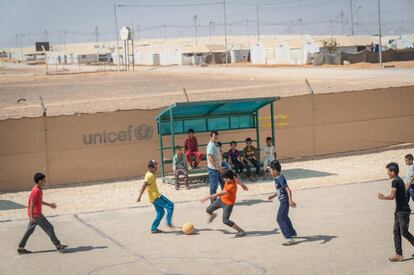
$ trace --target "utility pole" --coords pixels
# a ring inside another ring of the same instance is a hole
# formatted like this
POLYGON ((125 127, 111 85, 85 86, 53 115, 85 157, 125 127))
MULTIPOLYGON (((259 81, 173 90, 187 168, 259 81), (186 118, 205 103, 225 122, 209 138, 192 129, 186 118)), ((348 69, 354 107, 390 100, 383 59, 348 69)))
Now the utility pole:
POLYGON ((211 43, 211 37, 213 34, 214 21, 210 21, 209 24, 209 40, 211 43))
POLYGON ((381 15, 380 4, 380 0, 378 0, 378 20, 379 36, 379 58, 380 68, 382 68, 382 41, 381 24, 381 15))
POLYGON ((344 13, 342 9, 341 12, 341 34, 344 35, 344 13))
POLYGON ((44 32, 45 38, 45 42, 49 41, 48 40, 48 33, 46 29, 44 32))
POLYGON ((223 5, 224 19, 224 26, 225 42, 225 64, 228 64, 228 49, 227 32, 227 20, 226 7, 226 3, 227 2, 223 1, 223 5))
POLYGON ((333 32, 332 19, 331 17, 330 20, 330 29, 331 39, 332 41, 333 32))
POLYGON ((113 6, 114 12, 115 28, 116 41, 117 53, 118 60, 117 65, 117 69, 119 73, 120 70, 120 60, 119 45, 119 41, 118 28, 117 17, 116 8, 116 4, 115 2, 113 6))
POLYGON ((257 41, 260 42, 260 18, 259 9, 259 5, 257 5, 256 8, 256 15, 257 19, 256 17, 257 25, 257 41))
POLYGON ((98 43, 99 39, 98 27, 95 27, 95 42, 98 43))
POLYGON ((350 7, 351 23, 351 34, 353 37, 354 33, 354 29, 353 14, 353 0, 350 0, 350 7))
POLYGON ((400 31, 400 35, 401 37, 403 33, 404 35, 404 20, 401 20, 400 31))
POLYGON ((136 33, 135 40, 138 41, 139 39, 140 26, 141 25, 137 24, 136 29, 136 33))
POLYGON ((194 17, 194 33, 195 45, 198 45, 198 33, 197 18, 197 14, 195 14, 194 17))
POLYGON ((249 39, 250 41, 249 36, 249 19, 246 19, 246 31, 247 41, 249 45, 249 39))
POLYGON ((166 24, 163 24, 162 28, 163 32, 163 37, 165 41, 166 38, 166 24))
POLYGON ((303 36, 303 23, 301 18, 299 18, 300 30, 300 35, 303 36))

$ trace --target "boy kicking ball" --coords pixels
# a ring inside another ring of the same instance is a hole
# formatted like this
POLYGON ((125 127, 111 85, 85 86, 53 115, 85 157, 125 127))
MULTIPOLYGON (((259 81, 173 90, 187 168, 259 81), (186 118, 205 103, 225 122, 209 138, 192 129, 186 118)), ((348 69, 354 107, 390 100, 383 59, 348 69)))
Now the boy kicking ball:
POLYGON ((390 194, 386 196, 381 193, 378 194, 378 198, 381 200, 396 200, 396 207, 394 215, 394 238, 395 250, 396 254, 388 259, 392 262, 398 262, 403 261, 402 240, 401 235, 404 236, 414 247, 414 236, 408 231, 409 229, 411 209, 410 209, 406 195, 405 185, 402 179, 398 176, 399 172, 399 166, 396 162, 391 162, 386 166, 388 175, 391 180, 392 178, 391 190, 390 194))
POLYGON ((56 236, 54 230, 54 228, 42 213, 42 205, 46 205, 54 209, 57 207, 55 203, 48 203, 43 200, 43 187, 46 183, 46 176, 41 173, 35 173, 34 178, 35 186, 33 187, 29 197, 28 204, 28 215, 30 220, 26 231, 18 246, 17 250, 18 254, 28 254, 33 252, 25 249, 26 244, 29 238, 34 231, 38 224, 43 230, 48 235, 58 251, 60 251, 66 248, 66 245, 62 245, 56 236))
POLYGON ((202 203, 206 202, 206 201, 211 199, 215 199, 211 204, 205 211, 210 215, 209 220, 209 224, 213 221, 217 215, 214 211, 221 208, 223 209, 223 223, 228 226, 233 228, 238 232, 234 237, 244 237, 247 233, 236 224, 230 220, 231 212, 232 214, 233 207, 236 201, 237 187, 238 183, 243 189, 243 190, 248 191, 247 186, 239 182, 237 178, 231 170, 227 170, 223 176, 224 182, 224 188, 222 192, 209 196, 201 200, 202 203))
POLYGON ((296 243, 293 237, 297 237, 297 234, 288 215, 289 211, 289 207, 295 208, 296 204, 292 198, 292 193, 288 185, 285 177, 281 173, 281 166, 279 161, 272 161, 269 166, 271 175, 275 177, 276 193, 275 193, 267 198, 271 200, 277 196, 279 197, 280 204, 279 209, 277 215, 277 221, 282 233, 286 239, 286 242, 282 245, 288 246, 296 243))
POLYGON ((155 172, 156 174, 158 164, 155 160, 151 160, 148 164, 148 170, 144 178, 144 183, 141 189, 137 202, 141 201, 142 194, 147 190, 149 201, 154 205, 157 215, 151 226, 151 233, 161 233, 164 231, 157 229, 165 213, 165 208, 167 211, 167 218, 166 222, 168 227, 173 227, 172 222, 172 218, 173 214, 174 206, 173 202, 172 202, 164 196, 159 193, 156 181, 155 172))

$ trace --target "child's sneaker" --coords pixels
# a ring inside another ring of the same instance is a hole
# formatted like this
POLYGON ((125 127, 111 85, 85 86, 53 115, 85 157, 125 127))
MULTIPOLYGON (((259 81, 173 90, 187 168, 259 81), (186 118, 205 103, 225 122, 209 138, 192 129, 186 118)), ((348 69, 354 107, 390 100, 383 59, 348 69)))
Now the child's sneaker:
POLYGON ((294 239, 292 238, 288 238, 290 239, 287 239, 285 243, 284 243, 281 245, 288 246, 292 245, 296 243, 294 239))
POLYGON ((208 223, 210 223, 216 218, 217 214, 215 213, 214 213, 210 215, 208 219, 208 223))
POLYGON ((389 261, 394 262, 398 262, 403 261, 403 256, 401 255, 395 255, 391 257, 390 256, 389 261))
POLYGON ((164 231, 158 229, 154 231, 151 231, 152 234, 163 233, 164 231))

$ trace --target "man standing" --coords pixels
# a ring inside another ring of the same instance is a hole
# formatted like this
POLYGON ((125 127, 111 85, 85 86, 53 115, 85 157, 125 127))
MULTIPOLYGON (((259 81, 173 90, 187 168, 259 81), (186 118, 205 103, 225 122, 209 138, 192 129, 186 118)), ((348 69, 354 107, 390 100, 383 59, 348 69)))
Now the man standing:
POLYGON ((405 185, 402 179, 398 176, 399 172, 399 166, 396 162, 391 162, 386 166, 388 175, 391 180, 392 178, 391 190, 390 194, 386 196, 381 193, 378 194, 378 198, 382 200, 396 200, 396 207, 394 215, 394 238, 395 250, 396 254, 388 259, 392 262, 398 262, 403 261, 402 240, 402 236, 405 238, 414 246, 414 236, 409 232, 410 216, 411 211, 407 201, 405 185))
POLYGON ((406 175, 404 180, 407 192, 408 200, 409 202, 410 198, 414 201, 414 174, 413 155, 411 154, 407 154, 405 157, 405 162, 407 166, 407 170, 406 175))
POLYGON ((185 138, 184 143, 185 154, 186 154, 187 161, 193 168, 197 168, 202 159, 203 154, 198 150, 198 143, 197 139, 194 134, 195 134, 193 129, 189 129, 188 132, 188 136, 185 138), (192 161, 192 157, 195 157, 194 165, 192 161))
MULTIPOLYGON (((222 189, 223 189, 224 183, 222 176, 221 177, 222 168, 221 166, 222 156, 220 152, 220 149, 217 143, 218 141, 218 135, 219 135, 217 131, 212 131, 210 134, 210 140, 207 146, 207 155, 208 173, 210 188, 210 195, 216 194, 219 182, 222 189)), ((212 202, 216 199, 211 199, 212 202)))

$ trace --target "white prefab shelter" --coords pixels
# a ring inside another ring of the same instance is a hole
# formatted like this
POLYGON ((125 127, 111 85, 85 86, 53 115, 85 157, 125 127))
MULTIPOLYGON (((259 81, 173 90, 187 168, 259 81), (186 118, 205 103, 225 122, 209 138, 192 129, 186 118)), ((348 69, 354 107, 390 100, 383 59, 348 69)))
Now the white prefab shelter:
POLYGON ((410 39, 409 38, 409 37, 403 35, 394 40, 391 40, 388 46, 389 48, 396 49, 400 49, 413 48, 414 46, 414 41, 410 39))
POLYGON ((275 53, 275 64, 290 64, 290 48, 288 44, 285 41, 281 41, 276 44, 275 53))
POLYGON ((139 46, 135 47, 134 52, 134 61, 136 65, 142 65, 155 66, 160 65, 160 54, 158 49, 149 45, 141 45, 143 46, 139 46))
POLYGON ((264 46, 260 43, 256 43, 258 44, 253 45, 250 50, 251 57, 251 63, 254 65, 258 65, 267 64, 266 54, 266 50, 264 46))
POLYGON ((182 65, 182 50, 177 47, 170 48, 164 47, 160 49, 159 54, 159 61, 160 65, 164 66, 173 65, 182 65))

